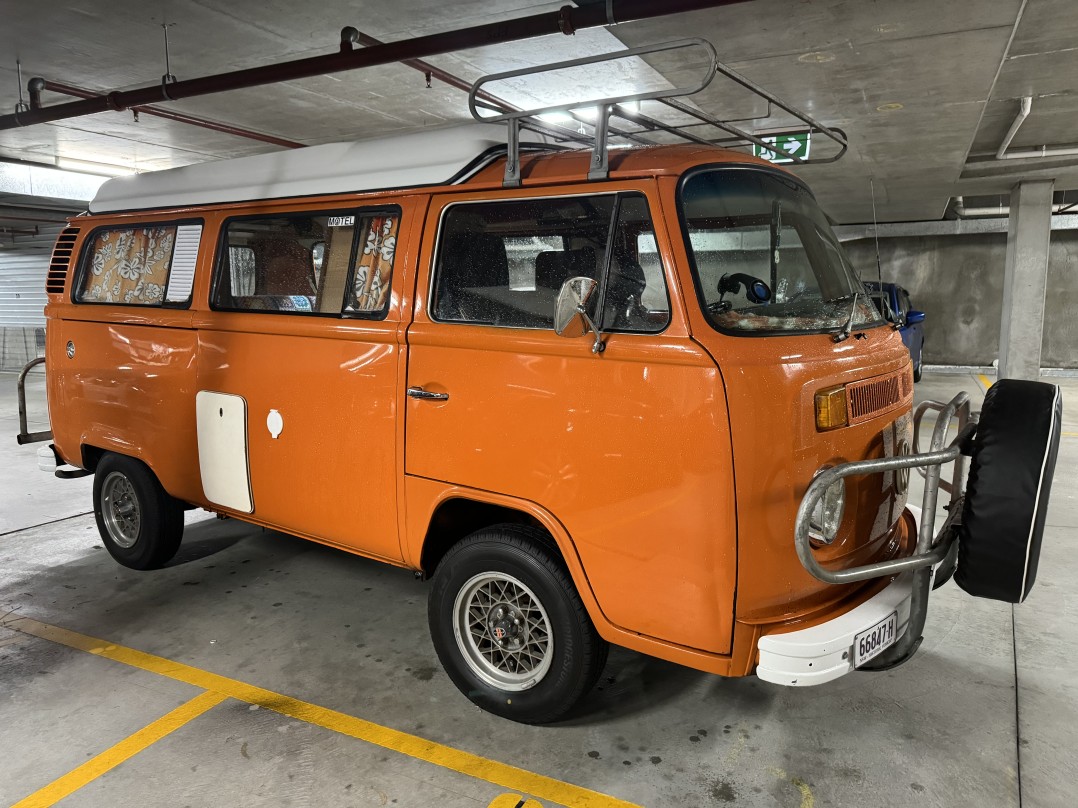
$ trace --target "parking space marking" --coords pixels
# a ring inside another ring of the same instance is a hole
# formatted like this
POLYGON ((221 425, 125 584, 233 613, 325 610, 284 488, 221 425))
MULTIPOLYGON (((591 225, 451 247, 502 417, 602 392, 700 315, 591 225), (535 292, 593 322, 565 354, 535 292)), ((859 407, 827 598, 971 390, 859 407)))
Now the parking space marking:
POLYGON ((44 639, 245 702, 436 765, 517 792, 527 794, 552 803, 580 808, 641 808, 633 803, 418 737, 410 734, 181 663, 47 624, 12 612, 0 613, 0 626, 44 639))
POLYGON ((504 794, 497 797, 489 804, 488 808, 543 808, 540 803, 517 794, 504 794))
POLYGON ((76 791, 227 699, 225 694, 205 691, 66 774, 13 805, 12 808, 48 808, 76 791))

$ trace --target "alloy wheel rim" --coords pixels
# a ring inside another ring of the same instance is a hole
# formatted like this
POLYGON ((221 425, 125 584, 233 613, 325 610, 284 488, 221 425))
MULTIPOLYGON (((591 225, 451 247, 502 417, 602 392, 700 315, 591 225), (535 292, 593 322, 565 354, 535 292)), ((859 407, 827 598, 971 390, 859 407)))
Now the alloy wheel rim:
POLYGON ((141 510, 138 498, 130 479, 121 472, 111 472, 106 478, 102 488, 102 497, 101 510, 110 537, 121 549, 131 549, 138 539, 141 526, 141 510))
POLYGON ((472 577, 458 590, 453 609, 453 628, 458 647, 470 670, 483 681, 496 688, 508 691, 528 690, 538 684, 550 669, 553 655, 553 638, 547 613, 535 593, 516 577, 503 573, 486 572, 472 577))

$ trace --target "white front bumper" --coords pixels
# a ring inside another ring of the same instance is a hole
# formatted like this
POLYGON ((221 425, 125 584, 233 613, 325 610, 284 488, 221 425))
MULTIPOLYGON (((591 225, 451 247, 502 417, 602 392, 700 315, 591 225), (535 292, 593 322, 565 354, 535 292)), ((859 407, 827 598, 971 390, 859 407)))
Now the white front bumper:
POLYGON ((835 679, 853 670, 853 644, 856 635, 880 622, 893 612, 897 611, 898 627, 897 636, 901 637, 905 632, 909 619, 913 573, 909 572, 901 575, 879 593, 845 614, 816 626, 784 633, 764 636, 758 641, 759 661, 756 673, 759 678, 772 683, 790 686, 807 686, 821 684, 835 679))

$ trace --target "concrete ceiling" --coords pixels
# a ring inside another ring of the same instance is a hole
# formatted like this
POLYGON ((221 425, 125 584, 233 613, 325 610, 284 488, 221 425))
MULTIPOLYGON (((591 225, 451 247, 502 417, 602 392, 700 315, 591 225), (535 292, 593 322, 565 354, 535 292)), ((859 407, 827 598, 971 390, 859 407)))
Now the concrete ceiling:
MULTIPOLYGON (((1033 95, 1032 111, 1011 148, 1074 144, 1078 139, 1078 4, 1072 0, 901 0, 755 0, 740 5, 433 57, 429 61, 469 81, 487 73, 689 36, 709 38, 725 63, 826 124, 843 128, 850 136, 850 152, 837 164, 799 168, 833 218, 844 223, 871 221, 871 179, 881 221, 940 220, 953 196, 1004 194, 1022 177, 1054 177, 1057 189, 1078 189, 1078 160, 990 160, 1019 109, 1019 97, 1033 95)), ((435 0, 401 0, 377 5, 331 0, 312 5, 285 0, 45 1, 8 8, 0 35, 0 113, 12 111, 19 97, 14 61, 21 59, 24 79, 37 76, 102 92, 157 84, 164 69, 161 22, 170 22, 171 72, 184 79, 335 51, 343 25, 391 41, 555 9, 560 5, 511 0, 442 3, 435 0)), ((469 119, 463 92, 435 82, 428 90, 422 75, 399 64, 174 102, 169 108, 309 144, 375 136, 469 119)), ((64 158, 150 170, 273 150, 276 146, 174 122, 121 111, 0 132, 0 157, 49 164, 64 158)), ((517 104, 572 93, 595 97, 614 86, 677 84, 690 65, 665 57, 619 69, 594 70, 561 84, 519 81, 498 91, 517 104)), ((764 114, 766 106, 737 87, 718 80, 693 101, 709 114, 739 118, 764 114)), ((775 128, 791 121, 776 115, 753 123, 757 129, 775 128)), ((71 100, 46 92, 45 105, 71 100)))

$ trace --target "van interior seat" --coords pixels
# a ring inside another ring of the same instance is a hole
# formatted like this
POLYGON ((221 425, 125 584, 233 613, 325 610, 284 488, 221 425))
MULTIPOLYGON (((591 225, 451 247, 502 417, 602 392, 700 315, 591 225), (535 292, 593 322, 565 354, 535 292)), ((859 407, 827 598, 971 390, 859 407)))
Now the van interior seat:
POLYGON ((272 256, 266 263, 262 293, 275 296, 310 295, 314 293, 314 282, 313 269, 309 253, 305 255, 289 254, 272 256))
POLYGON ((233 296, 232 308, 255 311, 279 311, 314 312, 315 299, 314 295, 252 295, 250 296, 233 296))
POLYGON ((477 296, 468 293, 472 290, 494 287, 509 288, 509 273, 508 260, 503 239, 496 234, 459 232, 449 235, 441 250, 436 315, 442 319, 472 322, 495 322, 495 315, 477 296))
POLYGON ((642 303, 642 297, 647 285, 646 275, 640 263, 633 257, 627 254, 618 252, 614 256, 608 281, 605 307, 604 326, 619 330, 648 330, 647 312, 642 303))
POLYGON ((539 252, 536 258, 535 269, 535 287, 558 291, 568 278, 579 276, 596 277, 596 259, 595 250, 589 246, 573 250, 539 252))

